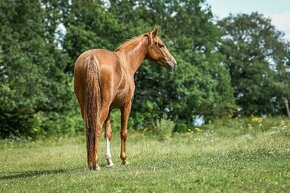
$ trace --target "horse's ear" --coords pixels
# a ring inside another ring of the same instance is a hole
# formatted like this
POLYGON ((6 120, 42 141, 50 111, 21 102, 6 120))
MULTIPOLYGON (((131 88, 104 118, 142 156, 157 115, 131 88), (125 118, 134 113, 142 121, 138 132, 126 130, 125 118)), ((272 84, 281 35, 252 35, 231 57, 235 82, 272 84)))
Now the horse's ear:
POLYGON ((151 45, 152 46, 154 42, 154 38, 156 37, 158 31, 157 27, 156 29, 155 27, 153 31, 146 34, 144 35, 147 36, 148 36, 150 46, 151 45))
POLYGON ((154 29, 151 33, 153 38, 157 35, 158 31, 158 28, 154 28, 154 29))

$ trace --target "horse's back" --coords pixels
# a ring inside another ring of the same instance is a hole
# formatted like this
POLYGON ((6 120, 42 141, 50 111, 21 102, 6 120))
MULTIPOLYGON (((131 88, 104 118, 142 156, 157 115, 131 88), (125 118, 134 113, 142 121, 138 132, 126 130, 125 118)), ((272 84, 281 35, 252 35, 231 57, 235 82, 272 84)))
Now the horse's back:
POLYGON ((89 58, 90 57, 96 57, 100 66, 107 65, 113 65, 117 63, 117 59, 115 53, 104 49, 92 49, 84 52, 79 56, 75 63, 75 73, 78 73, 79 68, 85 68, 85 60, 89 58))

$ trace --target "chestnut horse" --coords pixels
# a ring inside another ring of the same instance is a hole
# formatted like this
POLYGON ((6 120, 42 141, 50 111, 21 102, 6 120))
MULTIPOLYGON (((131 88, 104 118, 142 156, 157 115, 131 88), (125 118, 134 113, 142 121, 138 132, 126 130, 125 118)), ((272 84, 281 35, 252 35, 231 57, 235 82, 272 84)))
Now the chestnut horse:
POLYGON ((110 113, 112 109, 119 108, 121 111, 121 150, 120 157, 123 164, 127 164, 126 157, 126 149, 127 127, 129 115, 131 110, 132 98, 135 90, 134 75, 137 70, 140 66, 143 60, 147 58, 172 71, 175 69, 176 61, 169 52, 162 40, 157 35, 157 28, 151 32, 143 34, 128 41, 119 46, 115 52, 108 51, 103 49, 94 49, 86 51, 80 55, 76 61, 74 71, 74 91, 80 106, 82 116, 85 122, 87 150, 87 159, 89 169, 97 170, 101 168, 98 165, 98 152, 99 140, 101 133, 103 124, 105 124, 106 151, 105 156, 108 168, 114 165, 111 158, 110 146, 110 142, 112 135, 112 131, 110 121, 110 113))

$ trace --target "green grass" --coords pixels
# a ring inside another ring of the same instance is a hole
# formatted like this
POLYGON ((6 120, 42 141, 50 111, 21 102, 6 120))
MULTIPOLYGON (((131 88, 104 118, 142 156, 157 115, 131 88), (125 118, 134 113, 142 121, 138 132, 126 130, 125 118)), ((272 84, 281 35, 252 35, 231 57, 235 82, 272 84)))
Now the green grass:
POLYGON ((86 152, 83 138, 64 138, 60 139, 34 142, 30 141, 25 142, 5 141, 0 141, 0 192, 6 193, 11 192, 272 192, 289 192, 290 188, 290 127, 283 126, 261 131, 222 136, 218 131, 201 131, 175 135, 170 140, 160 141, 155 137, 129 132, 127 154, 130 165, 121 167, 119 157, 120 141, 116 131, 112 144, 113 160, 117 166, 108 170, 104 165, 104 140, 100 148, 100 160, 101 170, 94 172, 88 170, 86 166, 86 152))

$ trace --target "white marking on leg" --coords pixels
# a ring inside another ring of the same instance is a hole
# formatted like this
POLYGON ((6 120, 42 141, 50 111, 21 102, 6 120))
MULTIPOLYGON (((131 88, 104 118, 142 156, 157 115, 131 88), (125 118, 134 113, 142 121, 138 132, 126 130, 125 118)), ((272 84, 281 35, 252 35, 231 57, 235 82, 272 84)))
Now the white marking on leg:
POLYGON ((114 164, 111 159, 111 156, 110 143, 109 139, 106 137, 106 150, 105 157, 107 161, 107 167, 113 167, 114 165, 114 164))

